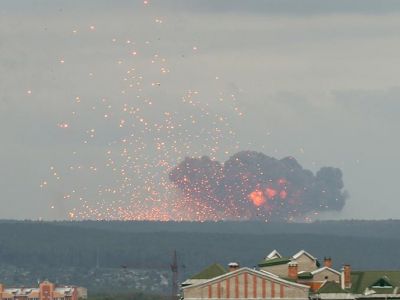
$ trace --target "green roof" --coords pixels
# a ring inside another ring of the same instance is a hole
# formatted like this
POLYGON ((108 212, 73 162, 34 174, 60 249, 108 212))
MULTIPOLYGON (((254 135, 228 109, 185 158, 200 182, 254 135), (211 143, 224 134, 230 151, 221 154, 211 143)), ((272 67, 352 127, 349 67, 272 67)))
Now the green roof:
POLYGON ((381 294, 392 293, 395 287, 400 287, 400 271, 351 271, 351 277, 352 285, 350 291, 354 293, 363 293, 366 288, 374 290, 377 294, 381 294), (392 287, 387 287, 386 284, 392 285, 392 287))
POLYGON ((290 263, 290 258, 284 257, 280 258, 276 258, 274 259, 262 260, 258 265, 259 267, 274 266, 274 265, 287 264, 289 261, 290 263))
POLYGON ((224 267, 219 264, 215 263, 202 270, 202 271, 191 277, 190 279, 210 279, 227 273, 227 271, 224 267))
POLYGON ((318 293, 346 293, 346 291, 341 288, 339 284, 334 281, 328 281, 323 285, 321 286, 317 292, 318 293))
POLYGON ((313 278, 313 274, 310 272, 302 272, 298 273, 298 278, 301 279, 311 279, 313 278))

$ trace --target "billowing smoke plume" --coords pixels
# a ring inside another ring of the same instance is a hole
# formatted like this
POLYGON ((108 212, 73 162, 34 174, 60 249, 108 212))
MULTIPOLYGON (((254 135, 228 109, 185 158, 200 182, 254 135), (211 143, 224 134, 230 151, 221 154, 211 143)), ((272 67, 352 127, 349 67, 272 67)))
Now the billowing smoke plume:
POLYGON ((242 151, 232 156, 223 164, 212 160, 208 157, 196 158, 187 158, 172 170, 169 175, 170 180, 180 189, 186 198, 195 201, 227 218, 256 219, 263 219, 279 221, 285 221, 315 213, 332 210, 339 211, 343 208, 346 198, 346 193, 343 189, 342 173, 339 168, 323 167, 314 175, 310 170, 305 169, 292 157, 287 157, 279 160, 258 152, 248 151, 242 151))

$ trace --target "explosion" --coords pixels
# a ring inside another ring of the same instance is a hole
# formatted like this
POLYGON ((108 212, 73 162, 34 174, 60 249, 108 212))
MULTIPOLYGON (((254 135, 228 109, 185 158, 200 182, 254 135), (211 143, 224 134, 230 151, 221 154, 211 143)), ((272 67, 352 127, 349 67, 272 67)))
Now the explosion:
MULTIPOLYGON (((146 36, 138 37, 134 30, 114 31, 99 24, 75 24, 62 38, 77 49, 67 58, 62 52, 56 57, 58 75, 69 98, 61 107, 66 108, 54 123, 57 128, 69 154, 50 164, 47 175, 41 180, 40 187, 46 193, 52 216, 65 217, 74 220, 90 219, 105 220, 211 221, 248 219, 285 220, 307 216, 314 212, 342 209, 345 201, 341 170, 333 168, 322 168, 316 175, 300 166, 294 158, 275 159, 257 152, 239 152, 224 163, 216 162, 215 157, 232 154, 241 149, 241 135, 236 131, 240 123, 247 122, 241 88, 229 84, 229 75, 210 73, 209 68, 190 71, 207 74, 209 81, 204 83, 207 89, 201 89, 202 83, 180 81, 187 76, 188 66, 207 57, 199 40, 195 38, 175 47, 165 48, 164 29, 182 25, 157 17, 151 1, 144 1, 141 9, 138 5, 137 13, 147 20, 146 36), (93 57, 71 77, 65 69, 72 65, 72 70, 81 65, 79 58, 87 59, 87 53, 93 52, 93 45, 99 45, 105 53, 103 62, 93 57), (204 153, 210 156, 196 159, 183 157, 198 157, 204 153), (75 89, 79 85, 85 89, 75 89), (183 161, 176 167, 177 161, 183 161)), ((29 96, 35 96, 35 89, 24 91, 29 96)))
POLYGON ((343 188, 342 173, 340 169, 331 167, 322 167, 315 175, 309 170, 305 169, 292 157, 287 157, 279 160, 261 153, 250 151, 241 151, 232 156, 223 164, 208 157, 194 158, 187 158, 169 172, 169 179, 183 194, 184 198, 202 203, 226 219, 263 219, 271 221, 287 221, 314 213, 326 211, 339 211, 343 208, 347 195, 343 188))

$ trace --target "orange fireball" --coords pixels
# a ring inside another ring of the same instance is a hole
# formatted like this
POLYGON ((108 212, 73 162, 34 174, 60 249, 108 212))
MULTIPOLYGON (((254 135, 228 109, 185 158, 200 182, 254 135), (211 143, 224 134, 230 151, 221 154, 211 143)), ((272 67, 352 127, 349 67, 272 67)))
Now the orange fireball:
POLYGON ((259 190, 256 190, 249 194, 249 198, 253 203, 254 205, 258 207, 264 204, 266 201, 265 196, 264 198, 263 192, 259 190))

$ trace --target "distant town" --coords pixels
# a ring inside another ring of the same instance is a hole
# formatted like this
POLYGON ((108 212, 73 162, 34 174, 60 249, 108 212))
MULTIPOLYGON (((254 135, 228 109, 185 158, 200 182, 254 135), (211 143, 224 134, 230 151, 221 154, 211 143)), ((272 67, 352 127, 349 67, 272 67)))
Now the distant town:
MULTIPOLYGON (((400 299, 400 270, 374 270, 364 271, 352 270, 351 264, 344 264, 340 271, 333 268, 333 261, 331 257, 324 257, 322 264, 315 256, 305 250, 300 251, 290 256, 283 256, 278 250, 273 250, 262 259, 256 267, 251 268, 241 265, 237 262, 231 262, 225 267, 217 263, 212 264, 182 282, 178 288, 177 276, 172 277, 172 290, 171 299, 185 299, 189 300, 206 299, 271 299, 325 300, 400 299)), ((9 287, 0 283, 0 300, 83 300, 88 298, 87 288, 78 286, 57 285, 47 280, 39 283, 37 287, 9 287)), ((172 267, 173 275, 177 275, 178 266, 176 255, 172 267)))

